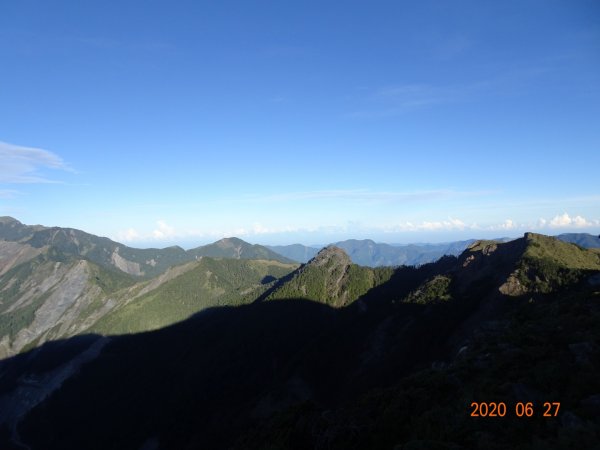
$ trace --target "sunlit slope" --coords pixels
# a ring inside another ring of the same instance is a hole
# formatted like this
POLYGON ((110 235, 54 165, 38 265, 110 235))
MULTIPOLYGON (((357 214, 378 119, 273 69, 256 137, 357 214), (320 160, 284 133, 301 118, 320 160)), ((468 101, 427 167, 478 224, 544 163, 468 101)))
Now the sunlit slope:
POLYGON ((267 300, 294 298, 303 298, 323 303, 336 307, 342 307, 350 304, 376 286, 388 280, 395 269, 390 268, 371 268, 354 265, 344 250, 331 246, 323 249, 311 260, 297 270, 276 287, 268 296, 267 300))
POLYGON ((294 264, 286 264, 275 261, 211 258, 205 257, 196 262, 186 264, 183 272, 163 282, 159 279, 159 284, 155 288, 151 282, 133 300, 125 302, 100 320, 90 331, 105 334, 132 333, 160 328, 185 319, 191 315, 210 307, 219 306, 234 306, 251 302, 268 289, 276 279, 284 276, 298 266, 294 264))
POLYGON ((52 246, 42 248, 39 254, 0 275, 0 359, 49 341, 91 331, 107 334, 143 331, 168 325, 181 320, 207 307, 228 304, 239 304, 251 301, 264 292, 272 281, 295 269, 297 265, 274 261, 201 258, 197 261, 171 267, 161 274, 146 281, 115 268, 107 267, 66 254, 52 246))
POLYGON ((160 249, 156 248, 143 249, 130 247, 123 244, 76 229, 56 227, 28 226, 11 217, 0 217, 0 273, 7 267, 25 261, 46 248, 52 247, 64 254, 91 261, 106 268, 114 268, 134 276, 148 279, 163 273, 170 267, 195 260, 203 256, 243 259, 257 259, 274 260, 286 263, 294 262, 260 245, 250 244, 238 238, 224 238, 214 243, 187 250, 174 246, 160 249))
POLYGON ((170 247, 163 249, 140 249, 129 247, 104 237, 100 237, 76 229, 56 227, 32 226, 25 225, 17 220, 10 217, 1 217, 0 222, 0 242, 4 242, 5 247, 13 247, 10 252, 15 253, 15 246, 26 249, 42 249, 51 247, 65 255, 69 255, 90 261, 106 268, 114 268, 134 276, 143 277, 152 277, 165 271, 168 267, 194 259, 179 247, 170 247))
POLYGON ((293 263, 295 262, 275 252, 264 246, 254 244, 250 244, 238 238, 232 237, 230 238, 224 238, 211 244, 206 245, 192 249, 187 251, 187 254, 194 258, 204 256, 222 258, 245 259, 257 259, 278 261, 284 263, 293 263))
POLYGON ((136 282, 133 278, 119 270, 109 270, 90 261, 77 259, 63 254, 55 249, 49 249, 34 258, 13 268, 0 276, 0 357, 4 357, 50 340, 71 336, 84 331, 100 317, 114 307, 123 298, 119 293, 136 282))

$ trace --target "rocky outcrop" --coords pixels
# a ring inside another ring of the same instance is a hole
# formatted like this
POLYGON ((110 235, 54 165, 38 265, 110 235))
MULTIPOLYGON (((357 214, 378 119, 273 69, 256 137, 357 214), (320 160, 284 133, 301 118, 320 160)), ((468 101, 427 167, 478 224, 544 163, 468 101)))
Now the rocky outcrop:
POLYGON ((526 294, 528 291, 527 287, 522 284, 519 280, 518 275, 518 271, 514 271, 508 278, 499 288, 499 290, 502 294, 510 296, 520 296, 526 294))
MULTIPOLYGON (((140 276, 144 275, 144 272, 140 268, 140 264, 126 259, 119 255, 119 246, 114 251, 111 256, 111 260, 114 265, 119 269, 126 273, 133 275, 140 276)), ((151 266, 155 266, 155 264, 151 266)))
POLYGON ((316 256, 311 260, 309 261, 308 265, 321 266, 328 266, 332 268, 340 265, 347 266, 353 263, 350 258, 345 251, 338 247, 332 245, 324 248, 318 252, 316 256))
POLYGON ((34 341, 40 344, 44 342, 54 335, 62 337, 75 334, 82 330, 77 324, 80 314, 100 293, 99 287, 88 284, 89 274, 86 261, 79 261, 72 264, 66 264, 56 263, 52 274, 41 282, 38 288, 28 289, 24 292, 22 297, 10 307, 7 313, 17 315, 22 314, 23 309, 36 303, 40 303, 33 313, 31 322, 25 324, 16 334, 9 345, 3 345, 5 354, 0 354, 0 358, 15 354, 34 341))

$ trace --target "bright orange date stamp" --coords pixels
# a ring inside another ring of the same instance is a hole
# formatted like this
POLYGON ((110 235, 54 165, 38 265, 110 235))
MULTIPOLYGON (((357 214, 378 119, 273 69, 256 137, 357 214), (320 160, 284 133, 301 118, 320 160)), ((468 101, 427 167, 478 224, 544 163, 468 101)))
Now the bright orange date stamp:
MULTIPOLYGON (((512 408, 508 408, 505 402, 471 402, 471 417, 505 417, 510 410, 518 417, 532 417, 536 412, 536 407, 533 402, 518 402, 512 408)), ((544 402, 541 408, 542 416, 545 417, 557 417, 560 407, 560 402, 544 402)))

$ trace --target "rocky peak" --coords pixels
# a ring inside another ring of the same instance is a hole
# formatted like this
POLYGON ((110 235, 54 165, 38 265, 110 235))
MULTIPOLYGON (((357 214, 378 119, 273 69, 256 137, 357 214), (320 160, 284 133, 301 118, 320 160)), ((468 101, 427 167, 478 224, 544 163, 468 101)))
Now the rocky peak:
POLYGON ((309 265, 313 265, 320 266, 333 264, 340 265, 349 265, 353 263, 347 253, 342 249, 333 245, 330 245, 320 250, 314 258, 308 262, 309 265))

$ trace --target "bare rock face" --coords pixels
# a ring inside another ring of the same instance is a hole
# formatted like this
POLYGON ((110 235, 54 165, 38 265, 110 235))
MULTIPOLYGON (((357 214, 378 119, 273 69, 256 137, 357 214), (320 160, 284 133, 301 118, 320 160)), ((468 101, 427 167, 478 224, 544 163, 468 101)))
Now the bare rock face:
POLYGON ((119 248, 117 247, 111 256, 111 260, 114 265, 119 269, 129 274, 139 276, 145 275, 141 269, 139 263, 133 262, 126 259, 119 255, 119 248))
POLYGON ((470 256, 466 257, 462 265, 462 267, 467 267, 471 262, 475 260, 475 256, 473 255, 468 255, 470 256))
POLYGON ((88 306, 99 293, 99 288, 88 283, 89 279, 88 262, 81 260, 72 264, 51 263, 53 267, 47 277, 40 280, 34 279, 22 286, 23 292, 21 296, 8 310, 6 314, 18 314, 34 302, 42 301, 33 314, 32 320, 16 333, 13 340, 4 335, 0 349, 0 357, 6 357, 17 353, 29 344, 35 341, 39 344, 51 339, 53 335, 62 336, 73 334, 80 330, 76 324, 82 311, 88 306))
POLYGON ((526 286, 522 285, 518 278, 518 272, 514 272, 514 273, 510 275, 506 282, 499 287, 499 290, 502 294, 512 296, 518 296, 523 295, 529 291, 526 286))

